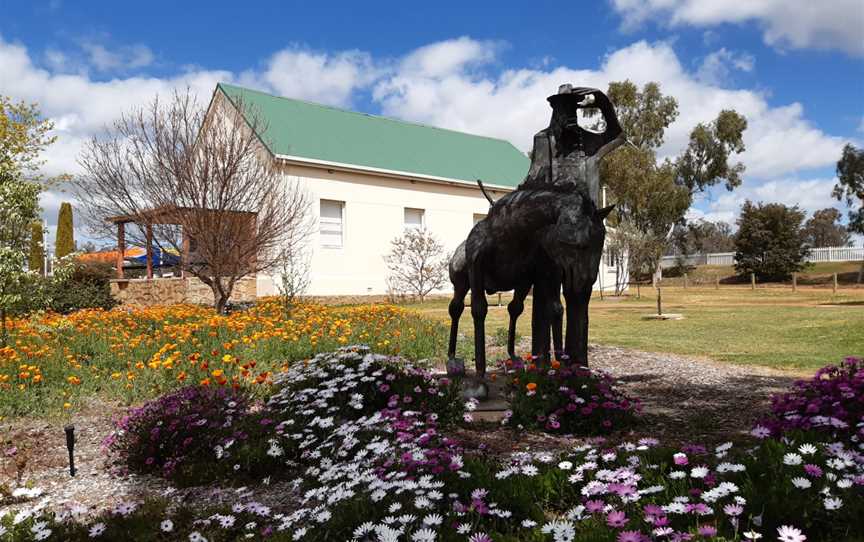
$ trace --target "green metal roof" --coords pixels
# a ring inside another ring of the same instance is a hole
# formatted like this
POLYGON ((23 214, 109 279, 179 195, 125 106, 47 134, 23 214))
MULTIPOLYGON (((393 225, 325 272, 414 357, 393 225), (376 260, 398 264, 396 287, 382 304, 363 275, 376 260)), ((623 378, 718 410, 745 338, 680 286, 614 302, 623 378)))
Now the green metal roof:
POLYGON ((484 183, 515 188, 524 178, 529 166, 529 159, 510 143, 504 140, 475 135, 346 110, 298 100, 275 96, 241 87, 220 83, 217 87, 234 103, 238 99, 262 116, 268 125, 266 133, 258 134, 273 154, 282 155, 445 178, 474 184, 479 177, 484 183))

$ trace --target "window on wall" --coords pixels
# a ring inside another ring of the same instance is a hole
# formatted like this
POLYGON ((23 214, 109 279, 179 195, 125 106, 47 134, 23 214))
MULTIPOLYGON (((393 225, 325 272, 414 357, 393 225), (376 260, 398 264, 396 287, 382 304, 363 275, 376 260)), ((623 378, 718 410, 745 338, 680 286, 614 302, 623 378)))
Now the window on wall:
POLYGON ((343 245, 344 221, 344 201, 324 200, 320 200, 320 207, 319 230, 322 247, 341 248, 343 245))
POLYGON ((479 214, 475 213, 474 215, 473 213, 473 224, 475 225, 486 217, 488 215, 483 214, 479 214))
POLYGON ((424 209, 408 208, 404 208, 404 228, 411 228, 420 229, 424 227, 424 209))

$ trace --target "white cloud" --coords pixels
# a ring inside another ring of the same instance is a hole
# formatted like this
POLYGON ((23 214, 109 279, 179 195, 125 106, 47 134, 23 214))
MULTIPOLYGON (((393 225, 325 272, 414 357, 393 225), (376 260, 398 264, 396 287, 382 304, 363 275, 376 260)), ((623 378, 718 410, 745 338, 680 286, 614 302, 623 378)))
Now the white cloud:
MULTIPOLYGON (((426 72, 399 69, 376 84, 373 96, 381 105, 385 114, 445 127, 507 139, 523 150, 528 150, 533 133, 548 124, 550 110, 545 98, 556 91, 559 84, 569 82, 605 89, 610 81, 629 79, 640 85, 650 81, 660 81, 664 93, 678 98, 680 114, 678 120, 669 127, 661 154, 671 156, 678 154, 687 143, 690 131, 698 122, 710 122, 723 109, 734 109, 748 117, 748 129, 745 133, 746 152, 739 157, 747 167, 749 176, 773 177, 801 170, 826 166, 836 161, 843 143, 842 139, 828 135, 812 125, 805 117, 803 107, 797 103, 772 108, 762 93, 751 90, 723 88, 701 80, 698 74, 687 73, 669 44, 640 41, 607 56, 599 70, 560 67, 550 70, 534 69, 506 70, 492 76, 482 76, 469 69, 426 72)), ((462 58, 460 66, 475 66, 479 62, 488 62, 494 52, 477 42, 474 59, 462 58)), ((744 70, 753 68, 745 54, 722 53, 728 62, 738 62, 744 70)))
POLYGON ((345 51, 332 54, 306 50, 296 46, 278 52, 268 59, 263 71, 248 70, 239 77, 239 83, 272 91, 281 95, 333 105, 346 107, 351 105, 352 96, 357 89, 368 85, 375 80, 381 70, 375 66, 370 55, 360 51, 345 51))
POLYGON ((612 0, 612 6, 622 16, 625 29, 637 27, 649 19, 667 22, 670 26, 687 25, 702 27, 711 27, 727 23, 742 23, 754 21, 762 28, 764 43, 780 48, 813 49, 839 49, 854 55, 864 55, 864 12, 860 0, 746 0, 612 0))
POLYGON ((83 41, 80 45, 87 56, 89 65, 93 66, 99 71, 131 70, 148 66, 153 63, 155 57, 152 51, 146 46, 141 44, 109 48, 102 44, 94 41, 83 41))
POLYGON ((401 63, 400 72, 420 74, 431 77, 442 77, 450 74, 461 73, 467 68, 480 65, 494 60, 496 51, 502 47, 500 43, 489 41, 478 41, 464 36, 459 38, 438 42, 421 47, 406 55, 401 63))
MULTIPOLYGON (((427 45, 396 59, 377 59, 362 51, 319 52, 292 45, 264 60, 259 68, 238 73, 193 67, 165 79, 135 75, 96 81, 87 72, 73 73, 39 67, 25 46, 0 40, 0 73, 4 74, 4 92, 17 98, 40 103, 43 113, 55 120, 58 140, 46 153, 48 174, 79 172, 76 160, 83 142, 130 108, 148 103, 154 96, 188 86, 204 101, 208 100, 217 81, 235 82, 283 95, 348 107, 359 92, 369 90, 384 114, 443 127, 507 139, 527 151, 534 133, 547 125, 551 111, 545 99, 565 81, 605 89, 609 82, 628 78, 641 85, 649 81, 660 81, 664 92, 679 99, 680 118, 668 129, 662 155, 675 155, 686 145, 689 131, 696 123, 711 121, 723 108, 733 108, 747 116, 749 126, 744 138, 748 149, 741 157, 748 169, 744 186, 722 205, 705 210, 710 213, 729 213, 760 179, 771 179, 779 195, 809 190, 827 193, 822 185, 795 185, 796 173, 834 165, 844 141, 820 131, 807 120, 804 109, 798 102, 773 108, 762 93, 746 89, 723 88, 685 69, 669 43, 638 42, 605 56, 600 66, 578 68, 537 65, 529 69, 496 69, 496 56, 502 44, 461 38, 427 45)), ((752 69, 740 53, 719 53, 720 60, 738 69, 752 69)))
POLYGON ((760 183, 746 183, 732 192, 715 188, 699 205, 700 209, 694 209, 694 214, 713 221, 721 220, 733 225, 745 200, 767 203, 779 202, 790 206, 797 205, 809 215, 818 210, 830 207, 840 208, 837 201, 830 194, 837 181, 836 177, 826 178, 798 179, 794 178, 779 178, 760 183))
POLYGON ((696 78, 700 81, 707 84, 717 86, 724 86, 731 82, 731 77, 733 69, 745 72, 752 72, 755 65, 755 59, 752 55, 745 53, 737 53, 730 51, 725 48, 722 48, 709 54, 705 57, 700 65, 696 74, 696 78))

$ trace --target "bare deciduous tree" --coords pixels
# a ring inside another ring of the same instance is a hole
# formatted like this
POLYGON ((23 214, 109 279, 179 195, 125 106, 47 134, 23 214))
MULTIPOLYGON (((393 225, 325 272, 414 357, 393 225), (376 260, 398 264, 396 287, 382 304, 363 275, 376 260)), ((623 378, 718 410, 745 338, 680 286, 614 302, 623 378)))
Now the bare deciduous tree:
POLYGON ((433 234, 424 228, 408 228, 402 235, 392 240, 390 253, 384 258, 388 268, 389 274, 387 281, 389 288, 394 292, 400 294, 406 293, 416 296, 423 302, 429 293, 444 286, 448 277, 448 258, 442 245, 433 234))
POLYGON ((286 319, 290 318, 298 298, 305 293, 311 282, 309 271, 309 256, 301 246, 294 250, 285 250, 279 266, 279 281, 277 285, 280 300, 284 310, 286 319))
POLYGON ((308 195, 300 186, 285 179, 260 139, 267 131, 266 123, 256 111, 217 92, 209 108, 202 107, 188 90, 175 92, 166 103, 156 99, 150 104, 123 116, 101 137, 94 137, 85 147, 79 159, 85 173, 73 182, 91 228, 97 234, 109 238, 117 233, 105 219, 116 216, 128 217, 138 227, 127 230, 130 241, 146 247, 149 227, 153 245, 159 249, 190 255, 180 261, 180 268, 212 288, 216 310, 223 311, 235 285, 242 278, 278 267, 290 250, 311 232, 308 195))

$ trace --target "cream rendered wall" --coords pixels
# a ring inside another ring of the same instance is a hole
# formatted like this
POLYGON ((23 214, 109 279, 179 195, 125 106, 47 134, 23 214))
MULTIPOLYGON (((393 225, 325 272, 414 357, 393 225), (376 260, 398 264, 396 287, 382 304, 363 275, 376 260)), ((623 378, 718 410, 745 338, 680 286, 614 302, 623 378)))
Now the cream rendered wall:
MULTIPOLYGON (((486 214, 489 204, 477 187, 457 186, 354 172, 291 165, 283 168, 288 181, 299 181, 309 193, 316 222, 316 227, 309 244, 312 250, 310 295, 377 295, 386 293, 386 265, 382 257, 390 251, 390 241, 403 232, 405 207, 423 209, 425 225, 444 245, 446 251, 451 252, 465 239, 473 226, 474 214, 486 214), (343 248, 323 247, 319 238, 317 222, 321 199, 343 201, 343 248)), ((275 292, 273 277, 261 276, 259 280, 259 295, 268 295, 275 292)), ((493 198, 503 196, 504 191, 489 191, 493 198)))
MULTIPOLYGON (((381 175, 336 170, 315 166, 285 165, 284 173, 288 182, 298 182, 308 191, 315 220, 314 232, 310 238, 311 260, 310 285, 306 295, 324 296, 385 294, 387 270, 383 257, 390 251, 390 241, 404 230, 404 208, 424 209, 425 226, 444 244, 446 252, 452 252, 467 236, 473 226, 475 215, 486 215, 489 205, 479 188, 468 185, 454 185, 402 178, 392 178, 381 175), (317 222, 321 199, 344 202, 343 219, 343 244, 341 248, 322 247, 317 222)), ((275 295, 278 276, 262 275, 258 279, 258 296, 275 295)), ((608 269, 603 263, 595 290, 601 281, 607 291, 614 283, 614 268, 608 269)), ((495 200, 507 192, 486 189, 495 200)), ((448 281, 441 293, 453 291, 448 281)))

